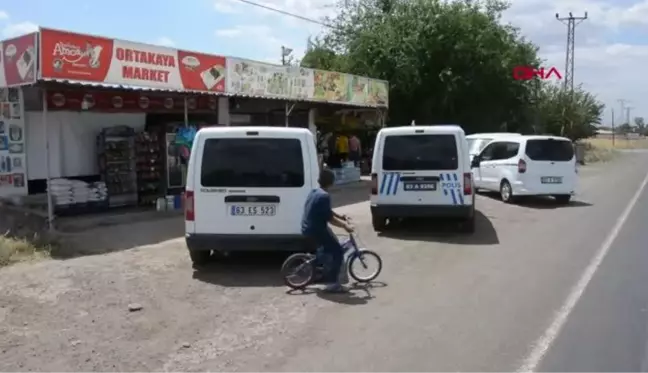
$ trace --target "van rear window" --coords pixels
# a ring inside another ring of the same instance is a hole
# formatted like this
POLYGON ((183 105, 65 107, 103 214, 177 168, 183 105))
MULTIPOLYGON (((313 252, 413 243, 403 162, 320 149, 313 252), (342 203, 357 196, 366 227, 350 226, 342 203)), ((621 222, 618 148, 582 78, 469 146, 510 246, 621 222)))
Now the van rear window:
POLYGON ((204 145, 201 174, 201 185, 205 187, 243 187, 266 188, 296 188, 304 186, 304 161, 302 153, 302 145, 300 139, 260 138, 220 138, 218 139, 207 139, 204 145))
POLYGON ((525 153, 529 159, 536 161, 569 161, 574 157, 574 152, 572 142, 566 140, 546 139, 539 139, 535 140, 527 140, 526 149, 525 153))
POLYGON ((387 171, 404 170, 456 170, 458 167, 458 154, 455 135, 413 135, 387 136, 385 139, 383 155, 383 169, 387 171))

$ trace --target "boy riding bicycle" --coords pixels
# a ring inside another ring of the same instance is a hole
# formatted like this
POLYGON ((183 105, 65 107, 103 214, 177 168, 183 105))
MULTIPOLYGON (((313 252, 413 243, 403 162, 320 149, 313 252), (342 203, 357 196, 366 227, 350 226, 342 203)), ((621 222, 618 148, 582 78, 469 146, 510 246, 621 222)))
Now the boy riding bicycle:
POLYGON ((353 232, 352 226, 346 222, 346 217, 333 211, 330 196, 327 190, 334 184, 335 176, 331 170, 323 169, 320 173, 318 182, 321 187, 311 191, 308 196, 305 204, 302 222, 302 234, 323 250, 324 254, 331 258, 331 263, 329 267, 329 272, 324 274, 323 282, 327 284, 325 291, 334 292, 339 292, 347 290, 342 285, 340 279, 340 273, 344 257, 344 251, 337 238, 328 225, 329 223, 334 226, 345 229, 349 233, 353 232))

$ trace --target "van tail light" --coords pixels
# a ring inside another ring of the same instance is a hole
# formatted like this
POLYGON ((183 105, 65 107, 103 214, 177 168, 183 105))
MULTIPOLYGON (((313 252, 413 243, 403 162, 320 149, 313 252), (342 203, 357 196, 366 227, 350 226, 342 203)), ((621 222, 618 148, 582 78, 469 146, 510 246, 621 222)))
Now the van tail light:
POLYGON ((371 176, 371 195, 377 195, 378 193, 378 176, 376 173, 372 173, 371 176))
POLYGON ((527 169, 527 163, 522 159, 520 159, 518 163, 518 173, 525 173, 527 169))
POLYGON ((195 219, 194 202, 194 192, 189 190, 186 190, 185 195, 185 220, 188 221, 194 221, 195 219))
POLYGON ((473 191, 472 184, 472 174, 470 173, 464 173, 463 176, 463 194, 466 195, 471 195, 473 191))

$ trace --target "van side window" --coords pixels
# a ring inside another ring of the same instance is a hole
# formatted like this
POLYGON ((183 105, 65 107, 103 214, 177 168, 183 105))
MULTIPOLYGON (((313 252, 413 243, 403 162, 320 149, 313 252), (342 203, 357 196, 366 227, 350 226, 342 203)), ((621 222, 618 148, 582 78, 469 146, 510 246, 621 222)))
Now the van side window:
POLYGON ((279 138, 219 138, 205 140, 201 168, 201 186, 206 187, 239 187, 262 188, 298 188, 304 186, 304 163, 301 140, 297 139, 279 138))
POLYGON ((480 159, 483 161, 488 161, 493 160, 494 152, 495 147, 499 144, 497 143, 491 143, 486 147, 484 149, 480 155, 480 159))
POLYGON ((519 148, 519 144, 514 142, 500 142, 495 145, 493 152, 493 156, 491 160, 503 160, 511 158, 516 156, 519 148))

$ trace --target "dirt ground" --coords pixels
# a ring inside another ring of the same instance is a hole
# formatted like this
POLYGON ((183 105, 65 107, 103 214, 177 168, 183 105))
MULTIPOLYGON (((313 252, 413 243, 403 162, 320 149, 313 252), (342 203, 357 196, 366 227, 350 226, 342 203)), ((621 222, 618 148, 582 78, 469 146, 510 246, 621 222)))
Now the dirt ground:
POLYGON ((153 371, 408 370, 479 371, 516 369, 510 364, 543 329, 545 319, 563 299, 562 289, 568 289, 580 266, 588 261, 589 251, 613 223, 637 183, 637 169, 645 169, 645 157, 584 168, 580 173, 583 193, 568 209, 549 204, 507 205, 489 196, 478 196, 477 232, 472 237, 445 231, 448 227, 439 226, 437 233, 403 234, 376 234, 371 227, 366 188, 333 197, 341 213, 352 215, 362 242, 382 256, 386 266, 374 287, 356 288, 341 299, 314 292, 287 294, 278 272, 286 254, 235 255, 201 270, 193 270, 184 245, 182 217, 97 228, 75 233, 66 239, 85 245, 88 256, 11 266, 0 270, 0 371, 153 371), (510 320, 519 320, 523 328, 510 320))
MULTIPOLYGON (((300 332, 299 324, 305 323, 305 307, 299 297, 286 297, 284 291, 267 292, 268 288, 280 289, 283 285, 277 271, 287 254, 260 253, 236 255, 197 272, 192 268, 183 239, 184 223, 182 216, 92 228, 78 232, 63 234, 61 247, 52 255, 53 260, 32 264, 19 264, 0 270, 0 371, 147 371, 151 370, 190 371, 207 363, 210 370, 233 370, 230 357, 237 352, 253 350, 273 342, 277 335, 288 336, 300 332), (60 260, 80 255, 91 255, 65 260, 60 260), (129 310, 134 306, 143 308, 137 311, 129 310)), ((352 204, 367 198, 369 189, 361 187, 337 193, 336 206, 352 204)))

